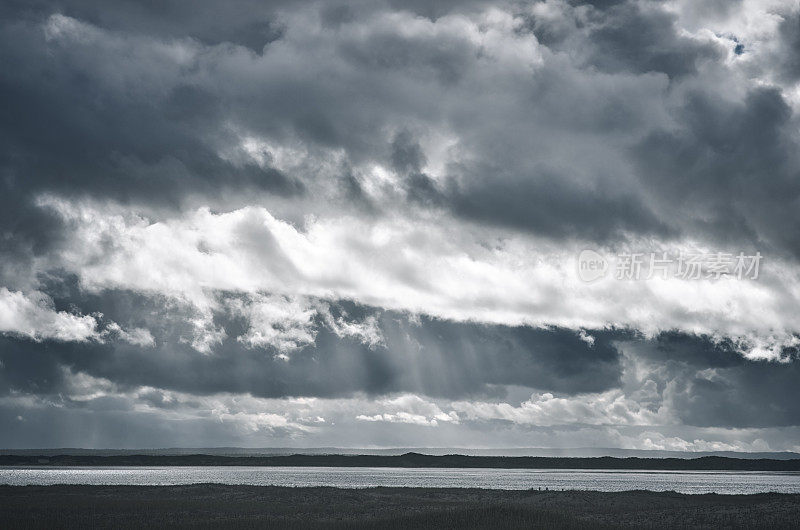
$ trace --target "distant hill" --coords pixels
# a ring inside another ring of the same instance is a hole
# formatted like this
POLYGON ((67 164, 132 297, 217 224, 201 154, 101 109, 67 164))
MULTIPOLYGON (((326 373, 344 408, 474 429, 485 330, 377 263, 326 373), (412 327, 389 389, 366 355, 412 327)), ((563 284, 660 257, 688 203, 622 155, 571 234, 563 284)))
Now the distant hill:
POLYGON ((699 452, 652 450, 638 450, 614 448, 459 448, 452 447, 438 448, 409 447, 405 448, 343 448, 339 447, 289 448, 283 447, 265 448, 214 447, 216 448, 150 448, 116 449, 53 448, 41 449, 0 449, 0 455, 54 456, 59 455, 86 456, 120 456, 143 455, 162 456, 195 455, 199 454, 218 456, 275 456, 301 454, 306 455, 374 455, 395 456, 411 453, 439 456, 456 454, 468 456, 529 456, 552 457, 599 457, 608 456, 622 458, 632 457, 647 458, 676 458, 691 459, 708 456, 717 456, 744 459, 764 459, 787 460, 800 458, 800 453, 792 452, 747 452, 725 451, 699 452))
POLYGON ((182 455, 149 455, 141 454, 119 455, 0 455, 0 465, 9 466, 250 466, 355 467, 444 468, 555 469, 675 470, 689 470, 708 471, 715 470, 738 471, 800 471, 800 459, 733 458, 718 456, 705 456, 697 458, 583 457, 480 456, 472 456, 455 454, 436 456, 410 452, 402 455, 365 455, 303 454, 268 456, 223 456, 204 454, 182 455))

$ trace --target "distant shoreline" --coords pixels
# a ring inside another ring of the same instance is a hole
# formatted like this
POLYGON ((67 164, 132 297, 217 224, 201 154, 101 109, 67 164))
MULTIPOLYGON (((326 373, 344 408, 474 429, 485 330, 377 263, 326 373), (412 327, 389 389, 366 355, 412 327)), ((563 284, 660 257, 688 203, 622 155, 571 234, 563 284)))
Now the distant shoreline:
POLYGON ((326 455, 304 454, 269 456, 225 456, 200 454, 186 455, 0 455, 0 466, 78 466, 91 467, 128 466, 209 466, 300 467, 387 467, 410 468, 485 468, 508 469, 548 469, 692 471, 800 471, 800 459, 755 459, 708 456, 695 458, 587 457, 560 457, 433 455, 408 453, 401 455, 326 455))

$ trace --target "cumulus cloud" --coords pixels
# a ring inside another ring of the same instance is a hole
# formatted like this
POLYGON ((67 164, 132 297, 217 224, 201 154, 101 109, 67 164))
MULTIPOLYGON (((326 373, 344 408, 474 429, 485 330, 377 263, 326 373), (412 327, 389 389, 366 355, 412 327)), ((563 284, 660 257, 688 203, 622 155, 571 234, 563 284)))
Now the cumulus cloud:
POLYGON ((260 295, 245 300, 237 299, 227 300, 227 306, 234 315, 244 318, 250 324, 247 332, 236 339, 250 347, 258 347, 273 346, 285 359, 287 353, 313 342, 315 337, 314 331, 312 327, 312 317, 315 311, 296 300, 289 300, 285 298, 260 295))
POLYGON ((660 418, 658 412, 653 412, 642 407, 635 401, 628 399, 619 391, 611 391, 597 395, 584 395, 572 398, 558 398, 549 393, 535 395, 517 407, 504 403, 466 402, 455 402, 451 404, 455 411, 473 420, 502 420, 515 423, 545 426, 572 424, 611 425, 657 425, 665 422, 666 418, 660 418))
POLYGON ((434 403, 429 402, 416 395, 403 395, 395 398, 377 401, 377 405, 386 411, 372 415, 361 414, 356 416, 356 420, 374 422, 405 423, 435 427, 441 422, 459 423, 459 418, 455 411, 445 413, 434 403))
POLYGON ((77 315, 53 309, 52 301, 44 293, 34 293, 29 297, 20 292, 10 291, 4 287, 0 289, 0 332, 19 335, 36 340, 51 339, 62 341, 83 341, 100 338, 97 328, 97 320, 91 315, 77 315))
MULTIPOLYGON (((115 205, 77 204, 52 198, 42 198, 43 207, 54 209, 72 229, 68 247, 49 256, 80 278, 86 289, 126 289, 170 295, 193 302, 201 311, 215 306, 215 292, 230 291, 355 300, 374 306, 456 320, 515 325, 552 326, 589 329, 617 327, 632 329, 651 336, 663 331, 676 330, 731 339, 740 344, 742 352, 756 357, 781 358, 783 348, 794 346, 798 331, 790 308, 800 307, 800 282, 792 263, 774 258, 762 266, 758 281, 733 277, 635 281, 620 281, 612 275, 595 284, 584 283, 576 273, 580 244, 561 244, 520 236, 497 239, 497 235, 478 230, 459 229, 440 218, 437 226, 409 221, 366 222, 350 218, 308 220, 303 231, 259 208, 249 207, 218 215, 202 208, 181 218, 155 221, 125 212, 115 205), (115 241, 111 249, 103 242, 115 241)), ((268 342, 269 318, 293 319, 299 330, 311 314, 287 305, 274 309, 262 300, 258 303, 231 306, 257 320, 249 343, 268 342)), ((366 328, 358 330, 337 325, 338 333, 355 333, 374 343, 379 339, 366 328)), ((312 334, 283 332, 292 344, 312 342, 312 334)), ((698 246, 689 243, 675 244, 683 252, 697 252, 698 246)))
POLYGON ((136 328, 128 330, 124 330, 117 323, 111 322, 106 327, 103 333, 104 336, 112 335, 124 341, 137 346, 146 347, 155 345, 155 340, 149 330, 142 328, 136 328))

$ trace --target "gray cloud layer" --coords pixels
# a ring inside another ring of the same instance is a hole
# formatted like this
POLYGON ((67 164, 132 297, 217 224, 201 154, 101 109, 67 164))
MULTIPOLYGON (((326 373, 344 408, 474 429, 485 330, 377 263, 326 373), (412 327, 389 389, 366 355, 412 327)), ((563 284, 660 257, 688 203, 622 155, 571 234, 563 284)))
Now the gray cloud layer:
POLYGON ((800 414, 797 402, 797 337, 800 169, 798 138, 800 12, 792 2, 577 1, 303 2, 97 2, 76 1, 4 2, 0 15, 0 332, 0 445, 81 444, 77 432, 93 431, 92 445, 125 445, 114 431, 136 431, 133 441, 207 439, 209 444, 256 443, 299 436, 317 443, 353 444, 362 428, 379 444, 433 427, 454 441, 463 430, 482 445, 497 431, 511 444, 524 444, 533 429, 541 444, 598 439, 609 444, 695 448, 790 448, 800 414), (685 292, 677 303, 668 289, 641 292, 626 288, 589 296, 542 269, 557 252, 530 257, 525 248, 628 250, 642 243, 765 253, 775 266, 761 284, 685 292), (268 279, 250 277, 231 264, 256 264, 268 279), (336 276, 355 255, 359 277, 336 276), (217 429, 218 420, 244 427, 236 436, 217 429), (230 227, 224 212, 239 212, 245 220, 230 227), (195 254, 178 254, 177 243, 188 240, 195 254), (344 250, 312 255, 304 246, 344 250))

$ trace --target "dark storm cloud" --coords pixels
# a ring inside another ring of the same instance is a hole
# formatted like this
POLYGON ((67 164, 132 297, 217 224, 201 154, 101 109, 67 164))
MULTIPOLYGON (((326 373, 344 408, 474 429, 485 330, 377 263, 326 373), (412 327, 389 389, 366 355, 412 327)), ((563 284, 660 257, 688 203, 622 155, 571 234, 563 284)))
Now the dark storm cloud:
MULTIPOLYGON (((662 72, 673 78, 697 73, 696 65, 699 61, 721 59, 718 49, 708 44, 699 44, 687 37, 680 36, 675 24, 676 16, 657 9, 645 11, 637 2, 627 2, 611 7, 603 12, 600 23, 589 33, 588 45, 592 46, 589 64, 608 72, 630 71, 635 73, 662 72)), ((609 7, 606 1, 604 7, 609 7)))
POLYGON ((392 142, 391 156, 390 158, 392 166, 397 173, 405 177, 405 187, 409 199, 418 203, 438 204, 442 201, 443 197, 435 182, 423 170, 426 158, 420 145, 406 129, 398 133, 392 142))
POLYGON ((392 9, 409 11, 417 15, 425 17, 433 20, 454 12, 469 12, 492 4, 484 0, 388 0, 388 4, 392 9))
POLYGON ((782 20, 779 27, 780 45, 780 53, 779 57, 781 72, 786 79, 791 83, 797 82, 800 78, 800 13, 796 13, 785 16, 782 20))
POLYGON ((710 374, 698 374, 687 381, 677 391, 673 401, 673 406, 684 424, 699 426, 742 427, 757 428, 780 426, 791 426, 800 424, 800 403, 798 399, 797 382, 800 375, 800 363, 796 356, 791 362, 783 364, 765 361, 747 363, 740 366, 717 370, 710 374))
MULTIPOLYGON (((313 324, 318 331, 314 343, 290 354, 288 360, 276 357, 279 352, 269 346, 250 349, 236 339, 248 330, 249 322, 220 312, 214 320, 226 330, 227 338, 209 355, 198 354, 185 340, 194 332, 187 316, 172 308, 168 314, 158 311, 163 302, 127 292, 109 292, 97 297, 72 296, 68 287, 60 293, 52 290, 58 308, 81 298, 84 312, 99 312, 126 327, 146 326, 154 336, 157 346, 143 348, 122 343, 36 343, 5 336, 2 350, 4 393, 16 389, 24 392, 51 394, 63 390, 63 366, 128 387, 147 386, 199 394, 223 392, 248 393, 261 397, 309 396, 314 397, 339 397, 361 392, 376 395, 398 392, 409 392, 452 399, 498 393, 496 386, 517 385, 568 394, 603 391, 618 384, 620 373, 618 353, 610 342, 616 334, 605 332, 597 334, 591 346, 570 330, 496 326, 451 322, 425 318, 414 324, 407 316, 391 312, 377 312, 384 343, 371 347, 351 338, 339 337, 318 317, 313 324)), ((345 306, 348 320, 356 321, 376 312, 372 309, 347 304, 332 307, 334 318, 342 318, 345 306)))
POLYGON ((644 380, 651 380, 682 424, 703 427, 746 428, 780 427, 800 425, 799 393, 796 383, 800 370, 800 358, 796 348, 785 348, 783 354, 783 362, 744 359, 730 341, 671 332, 662 334, 651 341, 640 341, 632 346, 637 369, 648 374, 644 380))
MULTIPOLYGON (((176 65, 148 49, 151 43, 219 46, 223 63, 227 44, 243 45, 256 54, 282 37, 278 13, 284 8, 305 9, 302 4, 287 2, 238 2, 224 5, 213 2, 190 6, 178 2, 146 3, 121 1, 111 4, 77 1, 6 4, 1 39, 5 67, 0 92, 4 104, 0 118, 0 140, 3 144, 2 172, 6 212, 27 207, 32 195, 44 192, 101 197, 134 202, 177 201, 189 193, 210 198, 230 188, 241 192, 251 188, 286 195, 303 193, 300 181, 273 168, 261 167, 251 160, 234 162, 220 158, 220 146, 237 141, 225 128, 228 121, 240 122, 254 129, 281 135, 292 131, 311 144, 331 146, 346 144, 353 128, 342 126, 342 116, 354 127, 364 129, 357 116, 348 119, 349 108, 340 116, 330 111, 343 103, 337 91, 309 82, 307 70, 294 80, 292 72, 276 72, 259 84, 258 77, 231 87, 215 72, 198 72, 208 65, 176 65), (47 42, 44 27, 52 15, 65 16, 102 33, 93 41, 47 42), (192 76, 207 73, 205 80, 192 76)), ((461 48, 441 49, 436 41, 396 40, 396 34, 376 32, 355 47, 342 43, 342 60, 359 62, 364 70, 429 68, 444 80, 457 78, 462 67, 453 62, 461 48)), ((326 25, 348 22, 365 7, 342 5, 315 6, 326 25)), ((310 71, 315 67, 313 57, 307 57, 310 71)))
POLYGON ((724 242, 734 240, 751 245, 769 243, 796 256, 800 254, 799 221, 794 204, 800 194, 799 167, 793 132, 792 111, 776 88, 760 88, 750 91, 742 102, 727 102, 706 91, 690 93, 674 114, 679 126, 671 131, 659 131, 647 136, 632 150, 642 179, 646 181, 649 194, 671 208, 674 215, 687 223, 691 233, 704 233, 724 242))
MULTIPOLYGON (((486 222, 492 222, 558 238, 584 237, 599 243, 617 239, 632 229, 644 233, 670 237, 672 230, 664 224, 645 206, 633 196, 626 196, 615 190, 610 192, 606 188, 598 189, 571 182, 565 175, 543 168, 534 173, 519 175, 502 175, 502 168, 484 168, 483 172, 503 176, 495 180, 475 179, 469 189, 456 189, 450 198, 455 211, 464 216, 486 222)), ((476 168, 471 171, 480 172, 480 168, 476 168)))
MULTIPOLYGON (((647 339, 628 332, 590 332, 595 341, 591 345, 570 330, 461 324, 424 318, 416 322, 394 312, 380 312, 380 329, 385 342, 373 349, 351 338, 337 336, 324 322, 316 320, 316 342, 290 354, 288 360, 278 358, 272 347, 248 348, 235 339, 248 327, 243 320, 217 315, 229 336, 209 355, 200 355, 180 338, 191 330, 173 315, 153 314, 151 325, 157 346, 144 348, 118 342, 79 344, 29 341, 10 337, 0 338, 0 397, 31 396, 65 407, 107 411, 132 409, 130 398, 108 396, 101 399, 75 400, 74 373, 107 380, 120 390, 153 387, 136 398, 154 409, 173 410, 179 405, 163 393, 172 390, 195 396, 224 393, 252 395, 261 398, 311 397, 338 398, 406 393, 445 399, 507 400, 507 386, 519 389, 513 393, 549 392, 578 399, 584 394, 619 389, 638 406, 655 412, 663 406, 685 426, 735 428, 774 428, 800 425, 796 383, 800 361, 796 352, 788 351, 784 362, 745 360, 732 344, 674 332, 647 339), (618 344, 626 351, 623 361, 618 344), (163 321, 161 329, 153 321, 163 321)), ((86 302, 125 323, 125 314, 141 316, 148 304, 129 293, 117 292, 86 302)), ((336 318, 346 313, 354 322, 376 311, 347 303, 332 308, 336 318)), ((204 403, 183 400, 179 407, 203 409, 204 403)))
MULTIPOLYGON (((545 59, 534 73, 500 71, 490 75, 482 61, 486 52, 453 28, 407 31, 369 18, 393 9, 427 16, 425 24, 436 24, 447 13, 474 13, 477 5, 469 2, 391 3, 387 5, 239 2, 188 7, 179 3, 116 2, 112 5, 66 1, 8 5, 2 31, 2 59, 6 67, 0 85, 3 190, 6 232, 41 245, 56 232, 45 218, 30 221, 24 229, 13 223, 18 208, 32 218, 31 197, 43 192, 147 203, 178 202, 189 194, 210 199, 229 190, 245 195, 251 189, 284 196, 308 193, 308 174, 290 175, 247 158, 227 159, 220 153, 240 141, 226 124, 281 142, 290 138, 309 148, 343 149, 345 161, 336 185, 346 199, 364 194, 347 165, 384 161, 388 145, 394 169, 404 180, 408 201, 417 207, 445 208, 463 217, 555 237, 612 241, 633 233, 668 238, 688 231, 715 239, 723 219, 688 227, 665 207, 672 203, 653 193, 643 202, 641 193, 666 186, 720 211, 755 200, 751 194, 728 183, 726 195, 693 184, 715 178, 686 176, 707 163, 710 175, 722 174, 731 166, 767 183, 764 188, 783 193, 798 163, 785 157, 796 140, 778 132, 789 114, 780 94, 767 88, 747 99, 744 112, 735 104, 702 104, 699 97, 675 95, 688 123, 682 131, 653 131, 652 122, 665 109, 659 91, 671 89, 657 77, 666 74, 673 82, 693 76, 701 80, 700 64, 722 62, 721 49, 681 34, 674 16, 656 4, 645 7, 636 2, 595 2, 593 6, 564 6, 561 18, 532 16, 520 7, 514 14, 537 36, 545 59), (425 159, 416 131, 403 147, 403 126, 413 120, 422 130, 446 127, 456 134, 472 160, 458 160, 438 182, 420 166, 425 159), (91 39, 47 39, 43 28, 54 14, 64 15, 101 33, 91 39), (168 61, 148 46, 176 44, 206 46, 186 66, 168 61), (319 59, 315 41, 286 43, 290 23, 311 25, 294 31, 315 33, 328 57, 319 59), (648 136, 631 158, 625 148, 629 138, 648 136), (699 164, 687 168, 681 147, 699 164), (720 142, 737 147, 729 157, 720 142), (411 166, 401 158, 411 153, 417 158, 411 166), (260 53, 275 62, 257 62, 260 53), (702 156, 717 151, 719 161, 702 156), (403 152, 416 144, 418 153, 403 152)), ((742 208, 730 217, 748 239, 777 230, 783 220, 763 218, 757 227, 742 208)), ((787 18, 782 28, 791 49, 792 21, 787 18)), ((792 236, 775 244, 795 246, 792 236)))
POLYGON ((89 0, 44 0, 22 1, 12 0, 4 4, 3 13, 8 17, 26 18, 30 20, 45 18, 55 13, 86 21, 94 25, 112 30, 143 34, 161 38, 182 38, 189 37, 210 45, 228 42, 245 46, 260 54, 264 46, 280 37, 281 27, 275 16, 276 9, 294 2, 278 0, 261 1, 241 0, 224 4, 205 0, 188 4, 178 1, 144 2, 132 0, 114 0, 100 3, 89 0))
POLYGON ((299 184, 273 169, 262 169, 254 163, 237 166, 223 161, 202 136, 214 132, 224 118, 220 96, 200 87, 180 83, 177 73, 145 53, 133 67, 149 73, 152 82, 160 75, 177 78, 175 84, 164 92, 144 86, 130 89, 109 79, 115 73, 111 64, 93 56, 91 49, 47 44, 42 28, 23 23, 7 22, 2 37, 6 67, 0 87, 0 97, 4 102, 0 135, 4 144, 4 186, 10 195, 26 199, 29 193, 46 191, 65 194, 91 193, 124 201, 145 198, 149 200, 177 199, 190 188, 202 193, 218 191, 225 186, 261 187, 281 193, 296 193, 302 190, 299 184))
MULTIPOLYGON (((274 169, 250 163, 233 164, 221 159, 207 138, 218 130, 225 111, 219 95, 197 85, 181 83, 179 74, 157 60, 157 53, 121 58, 112 65, 91 47, 48 44, 42 25, 51 14, 73 10, 79 13, 111 13, 90 2, 76 4, 8 4, 0 31, 0 56, 5 67, 0 80, 0 176, 0 249, 4 256, 2 271, 5 281, 11 282, 17 268, 26 268, 31 255, 42 255, 59 236, 59 227, 50 214, 35 207, 32 202, 39 193, 103 197, 124 201, 175 204, 188 192, 215 195, 226 189, 263 189, 282 195, 302 194, 302 183, 274 169), (113 78, 129 67, 146 74, 127 87, 114 84, 113 78), (163 91, 146 85, 159 77, 175 79, 174 85, 163 91)), ((142 9, 143 22, 161 20, 142 9)), ((134 11, 141 4, 125 4, 134 11)), ((130 20, 117 11, 120 20, 130 20)), ((126 32, 138 29, 125 26, 126 32)))
POLYGON ((736 366, 747 365, 749 362, 739 354, 735 346, 728 341, 715 341, 708 337, 686 334, 672 331, 659 334, 652 342, 652 348, 640 351, 642 357, 673 362, 684 363, 700 369, 711 368, 722 368, 736 366))
POLYGON ((466 70, 475 66, 475 57, 470 48, 456 38, 443 38, 432 36, 427 38, 418 36, 409 37, 398 33, 395 28, 373 31, 366 39, 347 42, 341 48, 344 57, 368 71, 406 71, 413 75, 434 79, 444 86, 453 85, 462 80, 466 70))
MULTIPOLYGON (((717 46, 682 35, 675 15, 650 4, 646 9, 636 2, 602 2, 583 21, 588 30, 566 24, 563 19, 532 18, 529 26, 540 41, 558 51, 586 57, 587 65, 612 74, 668 75, 677 103, 668 111, 679 121, 677 129, 670 121, 650 132, 631 150, 623 151, 620 168, 632 162, 638 186, 617 185, 598 166, 590 179, 574 179, 574 173, 584 171, 577 157, 565 164, 563 159, 534 167, 519 166, 528 154, 521 144, 510 156, 483 155, 481 163, 461 169, 459 186, 452 187, 451 206, 460 215, 563 238, 584 237, 596 241, 613 241, 635 233, 668 239, 686 235, 725 245, 759 246, 797 255, 797 230, 794 204, 798 196, 796 175, 800 172, 795 125, 789 105, 778 87, 752 87, 741 102, 719 97, 719 87, 714 81, 703 87, 700 65, 722 62, 725 53, 717 46), (679 82, 691 78, 695 89, 678 89, 679 82), (604 184, 598 189, 586 184, 595 178, 604 184)), ((618 103, 606 94, 596 97, 595 114, 573 130, 587 132, 597 125, 611 139, 610 131, 632 132, 640 126, 636 121, 649 111, 632 109, 630 97, 618 103)), ((786 62, 792 60, 796 16, 787 16, 781 24, 786 62)), ((571 113, 560 108, 558 117, 548 123, 555 133, 569 124, 571 113)), ((551 72, 545 77, 562 98, 567 97, 558 73, 551 72)), ((537 94, 537 109, 554 104, 542 95, 548 86, 542 81, 537 94)), ((529 152, 539 152, 533 140, 529 152)), ((499 131, 492 139, 506 137, 499 131)), ((546 151, 538 157, 547 161, 546 151)))

